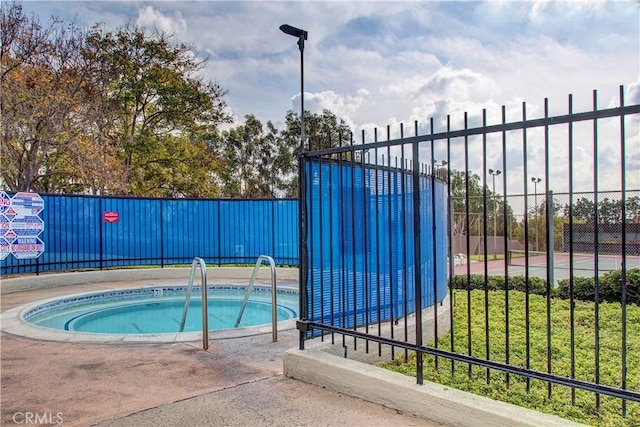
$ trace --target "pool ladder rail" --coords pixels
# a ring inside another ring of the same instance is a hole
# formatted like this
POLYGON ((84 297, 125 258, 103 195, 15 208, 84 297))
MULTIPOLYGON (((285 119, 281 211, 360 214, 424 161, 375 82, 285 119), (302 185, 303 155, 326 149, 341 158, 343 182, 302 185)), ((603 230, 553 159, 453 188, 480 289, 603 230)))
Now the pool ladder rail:
MULTIPOLYGON (((179 332, 183 332, 188 312, 196 269, 200 266, 201 278, 202 300, 202 311, 203 349, 208 350, 208 303, 207 290, 206 263, 201 257, 195 257, 192 263, 187 290, 179 332)), ((273 342, 277 342, 277 297, 276 282, 277 284, 275 263, 272 257, 264 255, 259 255, 246 291, 240 311, 235 323, 236 329, 241 321, 244 312, 259 269, 263 261, 267 261, 270 265, 271 273, 272 315, 272 338, 273 342)))
POLYGON ((242 305, 234 326, 237 328, 240 323, 256 278, 263 261, 267 261, 269 263, 271 272, 271 284, 272 306, 272 341, 277 343, 277 298, 276 285, 277 281, 276 276, 276 270, 275 263, 272 257, 265 255, 260 255, 258 258, 252 274, 251 278, 247 287, 242 305))
POLYGON ((203 349, 208 350, 208 303, 207 290, 206 263, 201 257, 195 257, 192 263, 187 290, 179 332, 183 332, 189 307, 195 272, 198 266, 200 267, 201 277, 202 303, 202 320, 203 342, 203 349))

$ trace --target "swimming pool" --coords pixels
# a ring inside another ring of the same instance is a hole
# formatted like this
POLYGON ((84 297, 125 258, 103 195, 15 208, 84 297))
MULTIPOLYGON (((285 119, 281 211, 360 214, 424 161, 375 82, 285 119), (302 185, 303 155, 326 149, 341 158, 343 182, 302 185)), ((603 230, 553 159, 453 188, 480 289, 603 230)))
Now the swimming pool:
MULTIPOLYGON (((183 332, 179 332, 187 288, 183 285, 148 285, 144 287, 78 294, 41 301, 14 309, 27 332, 34 333, 46 339, 70 341, 93 341, 156 342, 197 340, 201 336, 202 320, 201 299, 195 296, 200 292, 194 289, 183 332)), ((242 320, 236 329, 235 325, 246 290, 246 285, 209 285, 208 289, 208 319, 211 339, 257 334, 271 331, 271 288, 256 286, 252 289, 242 320)), ((298 291, 291 289, 278 289, 277 294, 277 305, 276 309, 279 328, 293 327, 298 309, 298 291)), ((7 313, 3 313, 3 329, 6 329, 7 313)))

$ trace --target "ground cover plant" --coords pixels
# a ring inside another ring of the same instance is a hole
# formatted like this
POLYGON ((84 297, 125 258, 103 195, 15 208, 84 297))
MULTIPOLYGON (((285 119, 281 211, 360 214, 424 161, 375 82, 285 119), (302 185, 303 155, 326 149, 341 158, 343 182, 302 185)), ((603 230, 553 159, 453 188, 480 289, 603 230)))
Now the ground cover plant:
MULTIPOLYGON (((548 398, 548 384, 538 380, 529 380, 529 389, 527 393, 527 379, 511 374, 507 388, 505 374, 476 367, 456 362, 453 376, 451 372, 452 362, 439 357, 437 371, 434 357, 424 356, 424 379, 485 396, 587 424, 609 426, 640 426, 640 403, 627 402, 627 419, 622 417, 620 399, 600 396, 601 412, 596 411, 596 396, 592 393, 575 390, 575 405, 572 405, 572 389, 557 385, 551 386, 551 398, 548 398)), ((489 359, 496 361, 506 362, 505 291, 464 290, 456 289, 454 293, 454 312, 453 347, 456 352, 468 354, 467 307, 471 307, 471 355, 486 359, 485 294, 488 299, 489 319, 488 337, 489 343, 489 359)), ((621 385, 621 307, 620 303, 602 302, 598 306, 600 349, 600 383, 615 386, 621 385)), ((574 305, 574 369, 576 378, 591 381, 595 379, 595 303, 575 300, 574 305)), ((571 377, 571 343, 570 300, 551 297, 551 359, 552 373, 571 377)), ((529 356, 531 368, 543 372, 547 371, 546 296, 529 294, 529 356)), ((526 293, 514 290, 509 292, 509 364, 526 367, 526 293)), ((640 391, 640 305, 627 304, 627 388, 640 391)), ((415 355, 410 354, 407 361, 403 353, 395 361, 382 364, 388 369, 415 376, 415 355)), ((451 336, 447 335, 438 341, 438 348, 451 350, 451 336)))

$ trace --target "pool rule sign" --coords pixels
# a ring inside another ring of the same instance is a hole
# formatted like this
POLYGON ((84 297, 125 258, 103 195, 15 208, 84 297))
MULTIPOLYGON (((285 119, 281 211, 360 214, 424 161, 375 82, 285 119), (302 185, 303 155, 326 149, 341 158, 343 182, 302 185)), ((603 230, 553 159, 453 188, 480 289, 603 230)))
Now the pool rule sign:
POLYGON ((44 222, 40 216, 44 208, 44 201, 37 193, 19 192, 10 198, 5 191, 0 190, 0 260, 4 259, 10 254, 19 259, 38 258, 44 251, 44 243, 39 236, 44 231, 44 222))

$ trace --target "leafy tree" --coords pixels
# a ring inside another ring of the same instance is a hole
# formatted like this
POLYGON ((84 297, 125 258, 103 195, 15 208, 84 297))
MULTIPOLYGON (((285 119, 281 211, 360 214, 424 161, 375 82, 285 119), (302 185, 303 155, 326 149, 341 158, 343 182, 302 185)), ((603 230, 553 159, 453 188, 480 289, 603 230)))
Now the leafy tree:
POLYGON ((218 85, 202 80, 197 74, 205 62, 194 57, 185 45, 175 43, 165 34, 147 34, 132 25, 108 33, 97 27, 82 32, 74 23, 53 20, 45 27, 35 17, 28 19, 18 4, 2 8, 1 21, 2 27, 1 42, 2 67, 0 100, 2 117, 2 149, 0 160, 4 185, 13 191, 30 190, 45 192, 79 192, 157 196, 218 195, 220 188, 215 175, 220 169, 219 161, 209 147, 218 137, 216 126, 228 120, 223 99, 224 92, 218 85))
MULTIPOLYGON (((305 150, 311 149, 313 150, 351 144, 352 132, 343 119, 338 119, 336 115, 329 110, 325 109, 320 113, 312 113, 305 110, 305 150)), ((279 170, 285 178, 282 188, 286 197, 298 197, 298 187, 297 164, 295 160, 299 154, 301 128, 299 114, 289 110, 285 119, 285 129, 281 131, 277 150, 280 154, 279 170)), ((343 158, 349 160, 349 153, 346 153, 343 158)))
POLYGON ((221 157, 225 163, 225 170, 222 175, 225 190, 225 195, 233 197, 249 197, 258 192, 259 178, 257 167, 260 161, 261 147, 264 139, 264 132, 262 123, 252 115, 246 115, 244 124, 233 128, 223 133, 221 157))
MULTIPOLYGON (((486 189, 487 213, 487 225, 489 234, 493 234, 494 213, 495 214, 496 234, 501 234, 504 232, 503 221, 503 206, 502 199, 497 197, 487 188, 482 186, 480 176, 474 173, 467 175, 464 171, 452 170, 450 177, 451 196, 453 201, 454 221, 454 236, 461 235, 483 235, 484 193, 486 189), (469 230, 467 230, 467 221, 466 216, 468 211, 469 215, 469 230), (468 180, 468 192, 467 189, 467 178, 468 180)), ((508 212, 511 211, 511 207, 507 206, 508 212)))
POLYGON ((83 70, 77 53, 83 46, 83 34, 74 23, 67 24, 54 19, 47 25, 42 25, 36 17, 29 18, 24 15, 21 5, 14 4, 1 10, 1 79, 0 102, 2 130, 2 148, 0 159, 4 184, 12 191, 31 190, 45 192, 70 182, 73 173, 63 157, 72 150, 72 143, 82 130, 73 119, 85 99, 83 70))
MULTIPOLYGON (((538 205, 531 208, 528 215, 528 225, 529 229, 528 238, 529 247, 535 250, 545 251, 547 247, 547 200, 542 200, 538 205)), ((552 198, 553 237, 553 247, 558 249, 562 248, 563 228, 563 224, 567 222, 566 218, 558 215, 563 208, 558 200, 552 198)), ((524 242, 524 237, 522 234, 521 242, 524 242)))
MULTIPOLYGON (((607 197, 597 203, 599 224, 618 224, 622 223, 622 200, 612 200, 607 197)), ((582 197, 573 204, 573 214, 574 220, 582 221, 587 224, 595 224, 596 206, 592 200, 582 197)), ((631 196, 626 199, 625 208, 626 222, 640 222, 640 196, 631 196)), ((564 205, 564 215, 569 218, 570 208, 570 204, 564 205)))
MULTIPOLYGON (((582 197, 573 204, 573 214, 574 218, 586 222, 584 223, 594 224, 594 213, 595 213, 593 201, 590 200, 584 197, 582 197)), ((570 214, 570 207, 567 203, 564 208, 564 215, 569 218, 570 214)))
POLYGON ((281 196, 287 194, 288 186, 293 177, 295 166, 292 147, 283 145, 284 140, 271 122, 267 122, 266 127, 253 115, 246 115, 244 124, 235 127, 223 133, 221 143, 214 148, 223 163, 223 169, 220 174, 221 181, 224 189, 223 194, 228 197, 249 197, 256 198, 281 196))
MULTIPOLYGON (((110 33, 94 26, 87 38, 87 48, 83 53, 85 57, 91 60, 95 86, 106 89, 106 93, 101 93, 102 105, 108 105, 108 116, 97 117, 95 128, 100 130, 99 137, 106 139, 106 144, 117 147, 118 172, 119 180, 110 182, 111 192, 127 194, 146 195, 138 192, 149 187, 149 180, 155 180, 154 188, 181 188, 181 183, 170 183, 174 175, 158 174, 158 166, 169 168, 179 159, 183 163, 191 159, 188 168, 204 167, 189 151, 198 150, 197 142, 203 141, 202 135, 211 132, 217 125, 230 120, 224 111, 223 90, 217 85, 203 80, 196 75, 205 63, 193 57, 185 45, 172 43, 170 37, 163 33, 147 34, 137 27, 125 26, 110 33), (184 136, 195 144, 180 143, 170 149, 165 144, 175 135, 184 136), (101 128, 102 124, 108 125, 107 129, 101 128), (178 153, 174 152, 178 148, 183 150, 178 153)), ((168 189, 167 196, 173 195, 173 191, 168 189)))

